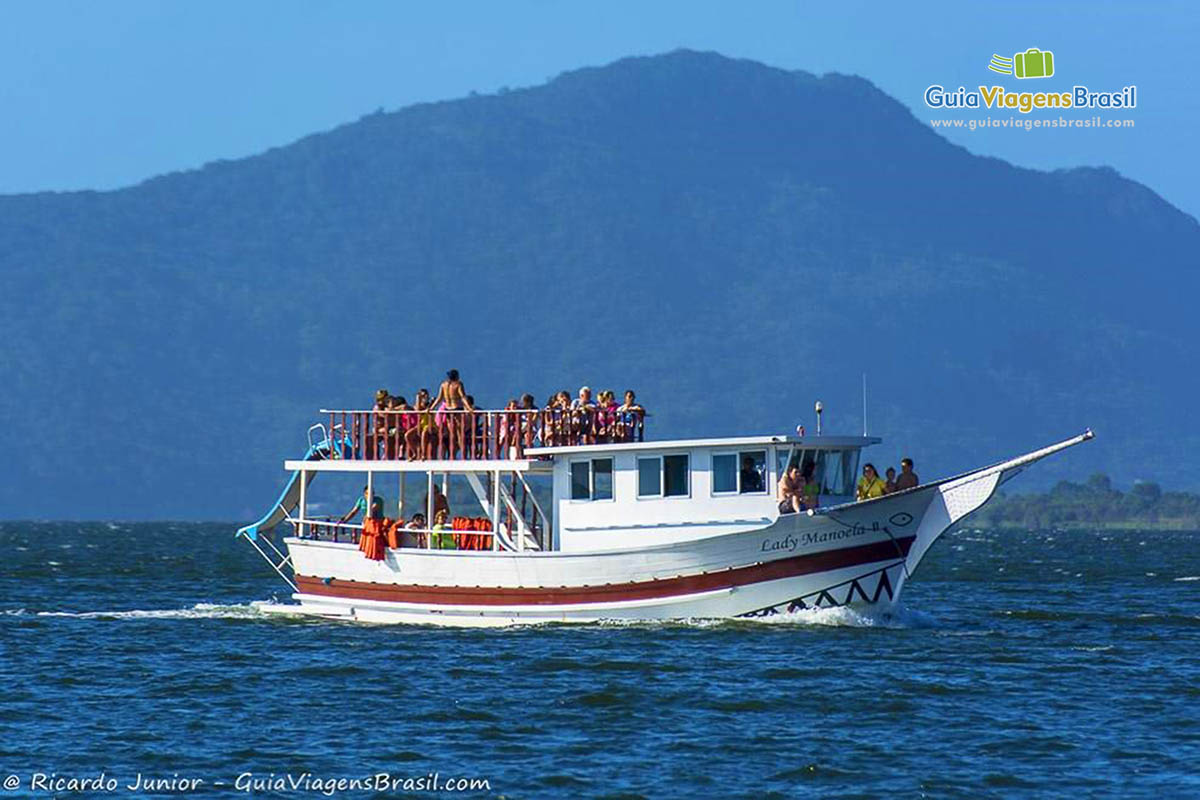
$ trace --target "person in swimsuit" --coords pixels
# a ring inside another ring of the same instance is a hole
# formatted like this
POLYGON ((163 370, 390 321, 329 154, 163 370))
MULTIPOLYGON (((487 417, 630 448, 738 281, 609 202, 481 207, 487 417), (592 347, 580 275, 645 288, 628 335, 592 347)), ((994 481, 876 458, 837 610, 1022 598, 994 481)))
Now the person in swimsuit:
MULTIPOLYGON (((453 412, 474 411, 473 407, 468 403, 465 388, 456 369, 450 369, 446 375, 446 380, 442 382, 437 395, 433 400, 431 405, 436 410, 442 410, 453 412), (439 403, 443 404, 439 409, 439 403)), ((446 418, 446 428, 449 440, 449 457, 453 459, 456 449, 465 455, 465 413, 447 413, 446 418)))
POLYGON ((617 422, 618 418, 617 411, 618 407, 614 394, 611 390, 602 390, 600 394, 596 412, 597 422, 597 432, 599 441, 604 442, 617 441, 617 422))
POLYGON ((521 398, 517 409, 521 411, 520 418, 520 432, 522 445, 526 447, 535 446, 538 435, 538 424, 539 415, 533 394, 525 393, 521 398))
POLYGON ((405 424, 407 415, 400 413, 408 408, 406 399, 398 396, 389 397, 388 413, 384 415, 386 420, 386 458, 390 460, 395 459, 403 459, 404 455, 405 433, 405 424))
POLYGON ((778 485, 778 494, 779 510, 780 514, 797 513, 801 510, 801 502, 802 490, 799 466, 795 464, 791 464, 786 468, 785 472, 778 485))
POLYGON ((433 415, 429 412, 429 393, 427 389, 422 389, 417 393, 415 409, 418 413, 407 415, 412 421, 405 434, 406 442, 406 450, 410 461, 422 458, 427 459, 432 457, 432 433, 434 425, 433 415))
POLYGON ((375 395, 375 403, 372 410, 371 421, 367 426, 367 431, 369 438, 369 442, 366 448, 370 458, 375 459, 381 457, 381 453, 384 449, 387 436, 388 420, 389 415, 385 413, 390 409, 391 399, 389 393, 386 389, 379 389, 375 395))

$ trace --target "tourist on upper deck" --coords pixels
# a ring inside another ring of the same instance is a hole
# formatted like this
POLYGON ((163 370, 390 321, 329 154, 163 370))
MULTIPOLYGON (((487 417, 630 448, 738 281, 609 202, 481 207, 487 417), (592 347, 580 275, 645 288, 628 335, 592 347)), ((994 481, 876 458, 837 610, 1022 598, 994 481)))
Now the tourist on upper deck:
POLYGON ((860 501, 880 497, 886 493, 886 484, 879 476, 873 464, 867 463, 863 468, 863 474, 858 481, 856 489, 856 499, 860 501))
POLYGON ((540 415, 533 395, 529 393, 524 393, 521 398, 517 409, 523 413, 519 415, 520 419, 520 435, 523 446, 530 447, 534 446, 538 443, 540 415))
POLYGON ((580 388, 578 396, 571 404, 571 408, 575 409, 580 408, 591 408, 595 406, 595 403, 592 399, 592 393, 590 387, 585 385, 580 388))
POLYGON ((543 437, 546 438, 545 428, 549 429, 549 440, 552 445, 567 445, 571 426, 570 394, 565 390, 561 390, 553 396, 544 425, 543 437))
POLYGON ((778 484, 778 507, 781 514, 797 513, 802 510, 801 497, 802 489, 799 465, 793 463, 788 466, 778 484))
POLYGON ((406 453, 409 460, 427 459, 432 457, 434 426, 433 416, 429 409, 429 393, 427 389, 420 389, 417 394, 414 411, 419 413, 404 415, 412 420, 405 433, 406 453))
POLYGON ((520 424, 517 413, 517 400, 510 397, 503 410, 508 413, 501 414, 498 422, 499 430, 497 437, 500 451, 497 455, 498 459, 515 457, 509 449, 515 447, 519 436, 520 424))
POLYGON ((618 409, 623 412, 629 412, 644 413, 644 409, 641 405, 637 403, 635 392, 631 389, 627 389, 624 393, 623 402, 618 409))
POLYGON ((388 414, 384 415, 387 419, 386 442, 386 458, 391 459, 404 458, 406 426, 409 422, 410 415, 401 413, 409 408, 405 398, 398 396, 391 396, 389 400, 388 414))
POLYGON ((368 486, 364 486, 362 496, 358 498, 354 505, 339 520, 339 524, 345 524, 355 517, 360 513, 364 513, 364 521, 368 516, 369 507, 369 517, 373 519, 383 519, 383 499, 377 495, 372 497, 368 486))
POLYGON ((885 472, 885 493, 889 494, 897 491, 896 486, 896 472, 894 468, 889 466, 885 472))
POLYGON ((390 396, 388 390, 380 388, 375 394, 375 402, 372 409, 371 422, 367 427, 367 433, 370 440, 366 448, 369 458, 374 459, 380 458, 386 443, 388 423, 388 414, 382 413, 390 409, 390 396))
POLYGON ((596 404, 592 399, 591 388, 585 385, 580 388, 578 396, 571 404, 572 416, 572 433, 576 440, 573 444, 578 443, 590 444, 595 442, 596 426, 595 414, 596 404))
POLYGON ((901 460, 901 473, 897 476, 895 486, 895 491, 902 491, 919 486, 920 484, 919 478, 913 470, 913 462, 910 458, 906 457, 901 460))
POLYGON ((627 389, 624 394, 624 402, 617 409, 619 416, 619 426, 621 433, 621 440, 630 441, 635 438, 635 432, 645 414, 645 409, 637 403, 635 394, 633 390, 627 389))
POLYGON ((602 390, 599 394, 595 411, 595 430, 597 440, 601 442, 619 441, 617 428, 618 416, 617 411, 618 407, 614 394, 611 390, 602 390))
POLYGON ((438 414, 437 419, 440 428, 445 430, 449 452, 448 457, 454 458, 456 452, 466 453, 466 412, 473 411, 473 406, 468 402, 465 388, 456 369, 451 369, 446 374, 446 380, 440 385, 437 395, 430 404, 438 414))
POLYGON ((740 479, 740 493, 750 493, 763 491, 763 479, 761 474, 756 467, 754 459, 747 455, 743 460, 740 479))

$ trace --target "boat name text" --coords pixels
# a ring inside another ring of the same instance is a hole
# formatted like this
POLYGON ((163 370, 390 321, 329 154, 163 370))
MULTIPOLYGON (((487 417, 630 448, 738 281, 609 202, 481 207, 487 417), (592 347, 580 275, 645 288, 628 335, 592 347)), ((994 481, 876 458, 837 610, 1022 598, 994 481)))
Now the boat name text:
POLYGON ((760 552, 777 552, 781 551, 794 552, 798 547, 816 544, 820 544, 854 538, 870 533, 877 532, 883 529, 877 521, 868 526, 857 524, 851 526, 832 530, 807 532, 797 535, 788 534, 781 538, 767 538, 762 541, 760 552))

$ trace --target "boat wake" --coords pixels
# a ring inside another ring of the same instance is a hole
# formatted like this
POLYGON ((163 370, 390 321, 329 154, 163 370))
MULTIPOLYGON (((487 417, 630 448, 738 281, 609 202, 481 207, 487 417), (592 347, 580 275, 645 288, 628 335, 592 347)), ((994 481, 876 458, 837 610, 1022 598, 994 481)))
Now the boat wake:
MULTIPOLYGON (((258 608, 258 603, 226 605, 199 603, 190 608, 111 611, 85 611, 81 612, 49 611, 36 612, 35 617, 58 617, 88 619, 138 620, 145 619, 246 619, 261 618, 265 616, 258 608)), ((25 613, 22 608, 19 613, 25 613)))
POLYGON ((755 624, 866 628, 882 628, 897 629, 933 627, 936 623, 934 617, 926 613, 900 606, 882 609, 867 610, 844 606, 839 607, 798 609, 767 616, 748 618, 744 621, 755 624))
MULTIPOLYGON (((583 624, 607 627, 646 628, 678 627, 701 628, 742 627, 764 625, 778 625, 806 627, 880 628, 887 629, 907 629, 936 627, 937 621, 932 615, 901 606, 877 610, 862 610, 844 606, 839 607, 799 609, 766 616, 727 618, 704 618, 651 620, 609 619, 583 624)), ((557 627, 578 627, 580 623, 551 623, 557 627)))

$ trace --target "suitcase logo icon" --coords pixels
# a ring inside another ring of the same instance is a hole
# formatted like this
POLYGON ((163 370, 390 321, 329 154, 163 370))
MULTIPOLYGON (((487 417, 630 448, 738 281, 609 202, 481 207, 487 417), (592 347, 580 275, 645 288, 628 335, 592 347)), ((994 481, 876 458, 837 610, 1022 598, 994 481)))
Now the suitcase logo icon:
POLYGON ((1037 48, 1030 48, 1022 53, 1016 53, 1011 58, 994 54, 988 66, 989 70, 1002 74, 1013 75, 1019 79, 1042 78, 1054 76, 1054 57, 1052 51, 1044 51, 1037 48))

